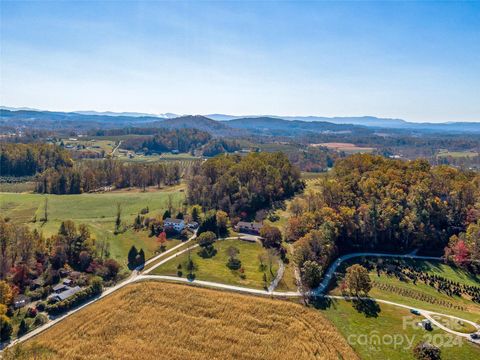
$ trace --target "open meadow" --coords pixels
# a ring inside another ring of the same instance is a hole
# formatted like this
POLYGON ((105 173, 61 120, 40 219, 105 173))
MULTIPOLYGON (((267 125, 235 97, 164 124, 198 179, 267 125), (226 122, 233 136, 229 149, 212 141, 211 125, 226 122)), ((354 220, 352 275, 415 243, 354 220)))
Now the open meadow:
MULTIPOLYGON (((157 190, 153 188, 146 192, 142 192, 137 189, 107 192, 103 193, 88 193, 77 195, 69 195, 0 193, 0 212, 3 217, 9 218, 12 222, 26 224, 30 227, 37 229, 47 236, 57 233, 62 221, 67 220, 73 220, 77 226, 82 223, 88 225, 90 230, 97 240, 109 242, 110 256, 125 265, 128 251, 132 245, 144 249, 147 258, 151 257, 158 246, 154 238, 150 238, 148 231, 135 231, 130 228, 123 233, 115 235, 115 220, 117 212, 117 203, 121 208, 121 220, 126 225, 132 225, 135 217, 143 209, 148 207, 149 212, 146 216, 160 215, 167 209, 170 199, 174 209, 181 210, 185 195, 182 185, 157 190), (45 204, 47 204, 48 222, 41 221, 45 214, 45 204)), ((167 247, 173 246, 179 240, 172 240, 167 243, 167 247)))
POLYGON ((295 303, 173 284, 154 282, 143 282, 126 287, 97 303, 82 310, 29 341, 21 347, 28 349, 33 345, 45 359, 170 359, 263 359, 346 359, 351 360, 359 358, 332 324, 318 311, 295 303))

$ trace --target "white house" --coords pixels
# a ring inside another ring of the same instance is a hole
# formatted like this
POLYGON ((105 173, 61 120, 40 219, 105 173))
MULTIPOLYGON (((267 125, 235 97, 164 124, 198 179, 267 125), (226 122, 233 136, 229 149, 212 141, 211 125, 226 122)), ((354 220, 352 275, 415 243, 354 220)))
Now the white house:
POLYGON ((164 221, 164 227, 170 227, 177 231, 177 232, 181 232, 185 227, 185 223, 183 219, 166 218, 164 221))

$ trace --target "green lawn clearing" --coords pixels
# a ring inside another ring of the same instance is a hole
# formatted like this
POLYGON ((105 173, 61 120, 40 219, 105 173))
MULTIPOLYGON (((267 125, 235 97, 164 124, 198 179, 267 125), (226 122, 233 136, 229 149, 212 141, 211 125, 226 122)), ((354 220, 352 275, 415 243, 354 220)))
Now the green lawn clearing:
MULTIPOLYGON (((260 267, 259 255, 266 254, 266 250, 258 243, 253 243, 235 239, 217 241, 214 245, 217 251, 216 255, 211 258, 203 258, 198 255, 200 248, 191 249, 190 255, 195 265, 195 278, 199 280, 203 280, 216 282, 233 285, 264 289, 263 274, 260 267), (238 270, 234 271, 229 269, 226 265, 228 260, 228 256, 226 250, 231 246, 235 247, 240 251, 238 256, 242 264, 244 279, 241 278, 242 272, 238 270)), ((177 276, 178 266, 181 265, 182 276, 185 277, 188 273, 187 269, 188 253, 185 253, 153 270, 151 274, 177 276)), ((267 261, 265 272, 268 284, 273 280, 278 269, 278 258, 276 255, 272 262, 272 271, 269 270, 267 261)))

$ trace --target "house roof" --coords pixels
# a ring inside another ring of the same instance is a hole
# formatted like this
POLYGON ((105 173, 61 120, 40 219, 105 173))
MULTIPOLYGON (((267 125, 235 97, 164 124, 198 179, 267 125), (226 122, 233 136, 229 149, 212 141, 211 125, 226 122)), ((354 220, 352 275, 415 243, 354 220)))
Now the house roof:
POLYGON ((52 291, 58 291, 63 289, 66 288, 66 285, 62 283, 60 284, 55 285, 52 289, 54 290, 52 291))
POLYGON ((261 229, 263 225, 261 223, 257 222, 247 222, 241 221, 236 225, 240 228, 247 228, 252 229, 259 230, 261 229))
POLYGON ((163 221, 165 222, 179 224, 184 222, 184 220, 182 219, 167 218, 163 221))
POLYGON ((74 286, 76 287, 70 288, 56 295, 61 301, 66 299, 78 292, 82 290, 79 286, 74 286))
POLYGON ((30 300, 29 299, 26 295, 20 294, 22 295, 17 295, 14 299, 14 303, 16 303, 24 301, 26 302, 30 300))

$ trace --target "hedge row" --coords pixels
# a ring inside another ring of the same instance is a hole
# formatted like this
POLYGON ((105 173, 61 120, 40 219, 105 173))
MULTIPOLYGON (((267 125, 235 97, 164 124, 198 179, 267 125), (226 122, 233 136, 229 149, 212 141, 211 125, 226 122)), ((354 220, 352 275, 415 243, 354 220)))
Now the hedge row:
POLYGON ((92 284, 92 285, 82 290, 68 298, 62 301, 52 304, 46 306, 47 313, 54 315, 62 313, 71 309, 102 293, 103 289, 102 284, 92 284))

